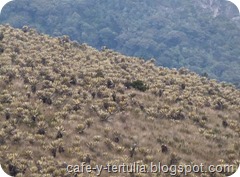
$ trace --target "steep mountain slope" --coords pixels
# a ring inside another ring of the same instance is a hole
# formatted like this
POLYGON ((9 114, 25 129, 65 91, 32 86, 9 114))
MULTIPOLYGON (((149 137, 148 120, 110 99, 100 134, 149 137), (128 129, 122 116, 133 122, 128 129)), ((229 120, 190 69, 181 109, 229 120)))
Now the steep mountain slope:
POLYGON ((132 1, 126 0, 106 0, 102 1, 90 0, 66 0, 62 1, 54 0, 29 1, 25 0, 11 2, 3 11, 0 21, 3 23, 8 23, 15 27, 21 28, 24 25, 28 25, 38 29, 40 31, 54 36, 69 35, 71 39, 79 41, 80 43, 85 42, 90 45, 99 49, 104 46, 128 55, 140 57, 147 59, 156 58, 156 64, 163 66, 173 68, 185 67, 200 74, 208 74, 210 78, 214 78, 222 81, 226 81, 238 85, 240 84, 240 36, 239 29, 240 20, 238 11, 234 5, 224 0, 180 0, 182 1, 170 0, 137 0, 132 1))
MULTIPOLYGON (((173 70, 155 66, 152 60, 147 62, 138 58, 128 57, 107 49, 99 51, 86 45, 70 41, 68 37, 54 38, 39 33, 25 26, 22 30, 6 26, 0 26, 0 149, 0 162, 9 174, 17 176, 75 176, 71 174, 66 174, 66 165, 78 165, 82 162, 92 165, 98 165, 130 163, 148 164, 160 162, 167 165, 188 164, 221 165, 225 164, 238 165, 240 158, 239 140, 240 136, 240 91, 230 85, 207 79, 185 69, 173 70)), ((105 170, 101 176, 169 176, 169 174, 146 173, 132 174, 107 173, 105 170)), ((96 170, 89 174, 79 174, 76 176, 96 176, 96 170)), ((215 174, 215 176, 225 176, 227 173, 215 174)), ((197 173, 188 176, 202 176, 197 173)), ((203 176, 213 176, 207 173, 203 176)))

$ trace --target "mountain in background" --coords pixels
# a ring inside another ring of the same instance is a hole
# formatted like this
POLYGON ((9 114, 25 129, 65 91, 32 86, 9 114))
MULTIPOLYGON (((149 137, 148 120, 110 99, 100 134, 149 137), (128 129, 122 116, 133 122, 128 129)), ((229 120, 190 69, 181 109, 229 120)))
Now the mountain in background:
POLYGON ((230 82, 238 86, 240 85, 240 20, 237 8, 231 3, 224 0, 138 0, 74 0, 43 0, 39 1, 35 0, 30 1, 24 0, 18 0, 10 3, 4 8, 0 19, 1 23, 8 23, 15 27, 21 28, 22 26, 26 25, 36 28, 41 32, 54 36, 69 35, 72 40, 76 40, 81 43, 86 43, 99 49, 103 46, 116 50, 127 55, 140 57, 146 59, 155 58, 158 65, 173 68, 185 67, 200 74, 223 81, 230 82))

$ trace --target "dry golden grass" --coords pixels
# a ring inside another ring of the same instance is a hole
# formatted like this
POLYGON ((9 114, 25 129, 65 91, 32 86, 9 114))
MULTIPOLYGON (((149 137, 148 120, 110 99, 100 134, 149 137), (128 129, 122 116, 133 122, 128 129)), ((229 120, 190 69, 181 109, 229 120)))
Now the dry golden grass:
MULTIPOLYGON (((4 36, 0 43, 0 48, 4 50, 0 55, 0 146, 0 161, 6 171, 17 176, 75 176, 67 173, 63 163, 76 164, 86 161, 92 165, 96 164, 104 165, 110 162, 116 164, 138 162, 145 164, 152 162, 161 162, 169 165, 174 159, 177 164, 201 163, 217 165, 221 163, 236 164, 240 161, 240 91, 228 84, 214 81, 200 76, 183 68, 176 70, 154 66, 153 60, 146 62, 138 58, 128 57, 107 49, 99 51, 84 44, 81 45, 70 41, 66 36, 59 38, 52 38, 46 35, 38 34, 35 30, 26 28, 26 32, 6 26, 0 26, 0 31, 4 36), (143 92, 133 86, 133 82, 138 80, 142 81, 147 90, 143 92), (162 152, 162 146, 167 146, 168 152, 162 152), (14 167, 10 172, 10 166, 14 167)), ((131 174, 105 174, 101 176, 131 176, 131 174)), ((137 174, 134 176, 165 176, 162 174, 137 174)), ((95 176, 94 172, 90 174, 78 174, 78 176, 95 176)), ((224 176, 224 174, 216 174, 216 176, 224 176)), ((211 176, 209 173, 204 176, 211 176)))

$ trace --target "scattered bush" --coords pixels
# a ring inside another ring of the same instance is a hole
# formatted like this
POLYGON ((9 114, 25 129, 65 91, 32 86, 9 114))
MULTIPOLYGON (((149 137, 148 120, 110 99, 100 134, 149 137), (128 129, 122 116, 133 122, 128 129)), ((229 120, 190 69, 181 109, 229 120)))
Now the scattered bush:
POLYGON ((0 41, 2 41, 4 37, 3 33, 1 31, 0 33, 0 41))
POLYGON ((127 81, 124 85, 128 88, 132 87, 140 91, 144 92, 148 89, 150 88, 145 84, 144 83, 144 82, 140 80, 135 80, 137 81, 128 82, 127 81))

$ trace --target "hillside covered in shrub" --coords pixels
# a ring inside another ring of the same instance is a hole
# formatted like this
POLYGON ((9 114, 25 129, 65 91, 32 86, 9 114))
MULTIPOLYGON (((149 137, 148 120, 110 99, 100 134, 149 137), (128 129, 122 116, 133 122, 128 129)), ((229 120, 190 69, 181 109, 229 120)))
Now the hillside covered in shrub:
POLYGON ((99 49, 104 46, 127 55, 140 57, 146 59, 155 58, 157 65, 173 68, 185 67, 200 74, 207 75, 212 78, 233 83, 239 86, 240 82, 240 24, 238 9, 231 3, 224 0, 180 0, 182 1, 170 0, 111 0, 66 0, 62 1, 56 0, 20 0, 11 2, 3 9, 0 20, 1 23, 8 23, 13 26, 20 28, 25 25, 36 28, 40 31, 53 36, 69 35, 72 40, 76 40, 81 43, 84 42, 94 47, 99 49))
MULTIPOLYGON (((240 158, 239 140, 240 136, 240 91, 231 85, 217 82, 198 75, 183 68, 171 70, 163 67, 157 67, 152 60, 146 61, 138 58, 128 57, 108 49, 100 51, 86 45, 73 42, 66 36, 55 38, 39 33, 25 26, 23 29, 15 29, 9 26, 0 26, 0 163, 7 172, 13 176, 37 177, 44 176, 84 176, 88 174, 66 174, 66 165, 84 162, 93 166, 98 165, 130 163, 148 164, 160 162, 167 165, 188 164, 220 165, 229 164, 238 166, 240 158)), ((166 176, 170 174, 145 173, 133 174, 109 174, 105 171, 102 176, 166 176)), ((230 173, 213 174, 220 177, 230 173)), ((94 171, 87 176, 96 176, 96 172, 94 171)), ((201 174, 188 174, 192 176, 201 176, 201 174)), ((207 173, 203 176, 213 176, 207 173)))

